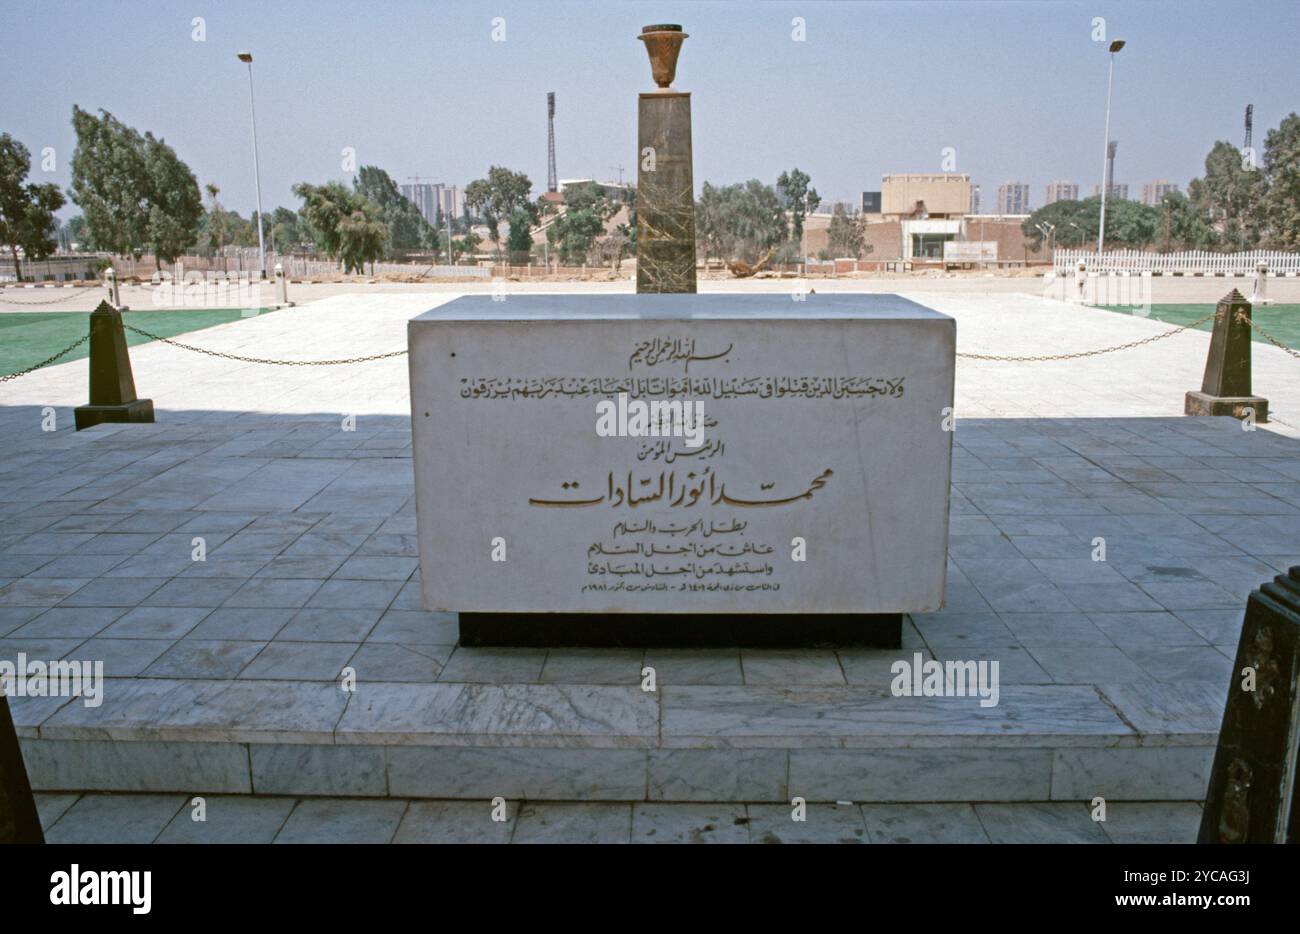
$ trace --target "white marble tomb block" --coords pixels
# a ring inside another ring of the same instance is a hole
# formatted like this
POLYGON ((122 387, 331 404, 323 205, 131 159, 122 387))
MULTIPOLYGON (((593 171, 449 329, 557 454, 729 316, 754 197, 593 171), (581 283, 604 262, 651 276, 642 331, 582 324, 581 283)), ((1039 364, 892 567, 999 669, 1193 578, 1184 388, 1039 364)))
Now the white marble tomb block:
POLYGON ((946 562, 954 381, 955 321, 896 295, 608 295, 463 296, 409 322, 410 373, 421 578, 426 608, 458 612, 882 613, 935 611, 942 604, 946 562))

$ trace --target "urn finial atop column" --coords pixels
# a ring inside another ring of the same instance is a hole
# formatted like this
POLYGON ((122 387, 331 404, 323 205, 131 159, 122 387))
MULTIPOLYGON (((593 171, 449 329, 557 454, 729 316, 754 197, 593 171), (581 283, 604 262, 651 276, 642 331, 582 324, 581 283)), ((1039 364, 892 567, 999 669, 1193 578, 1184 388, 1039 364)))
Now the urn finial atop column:
POLYGON ((684 33, 681 26, 676 24, 655 24, 644 26, 638 38, 644 42, 650 59, 653 77, 659 89, 668 91, 674 78, 681 47, 688 34, 684 33))

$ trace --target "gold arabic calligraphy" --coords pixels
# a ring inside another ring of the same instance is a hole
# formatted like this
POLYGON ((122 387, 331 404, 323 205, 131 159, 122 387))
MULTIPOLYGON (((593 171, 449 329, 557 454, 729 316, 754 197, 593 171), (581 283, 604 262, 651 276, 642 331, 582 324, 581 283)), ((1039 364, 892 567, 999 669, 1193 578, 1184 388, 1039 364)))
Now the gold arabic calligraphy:
POLYGON ((625 393, 630 398, 711 398, 716 400, 746 398, 770 399, 774 398, 837 399, 856 397, 902 398, 904 391, 904 377, 833 376, 681 377, 664 376, 630 377, 483 377, 462 378, 461 398, 474 400, 572 398, 603 398, 625 393))
MULTIPOLYGON (((771 507, 784 505, 811 498, 813 493, 823 488, 834 472, 828 468, 817 476, 804 491, 790 496, 770 499, 745 499, 728 494, 725 483, 719 481, 711 466, 699 471, 690 471, 680 480, 676 470, 659 471, 656 484, 654 476, 636 479, 630 470, 624 483, 622 475, 616 479, 612 470, 607 477, 607 492, 595 498, 559 499, 529 498, 529 505, 548 507, 586 507, 606 503, 613 507, 625 506, 632 508, 645 503, 659 503, 671 507, 689 507, 700 503, 741 507, 771 507)), ((577 489, 579 485, 575 480, 562 483, 562 489, 577 489)), ((762 484, 763 489, 770 488, 771 484, 762 484)))

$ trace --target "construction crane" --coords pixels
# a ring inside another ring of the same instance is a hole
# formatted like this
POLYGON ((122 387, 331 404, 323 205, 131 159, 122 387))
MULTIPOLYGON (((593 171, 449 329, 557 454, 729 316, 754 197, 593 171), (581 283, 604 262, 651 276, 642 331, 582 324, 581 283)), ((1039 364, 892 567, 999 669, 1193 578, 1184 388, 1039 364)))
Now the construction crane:
POLYGON ((1246 107, 1244 120, 1245 134, 1243 147, 1243 151, 1252 149, 1253 119, 1253 104, 1248 104, 1246 107))

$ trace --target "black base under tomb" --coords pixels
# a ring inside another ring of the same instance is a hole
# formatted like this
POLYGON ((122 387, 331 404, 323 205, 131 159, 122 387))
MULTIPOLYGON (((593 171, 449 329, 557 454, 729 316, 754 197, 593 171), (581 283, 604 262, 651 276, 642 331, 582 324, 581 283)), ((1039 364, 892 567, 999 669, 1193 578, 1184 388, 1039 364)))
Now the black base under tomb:
POLYGON ((864 647, 900 649, 902 614, 682 614, 491 613, 459 613, 459 637, 461 646, 476 647, 710 648, 715 647, 770 648, 864 647))

